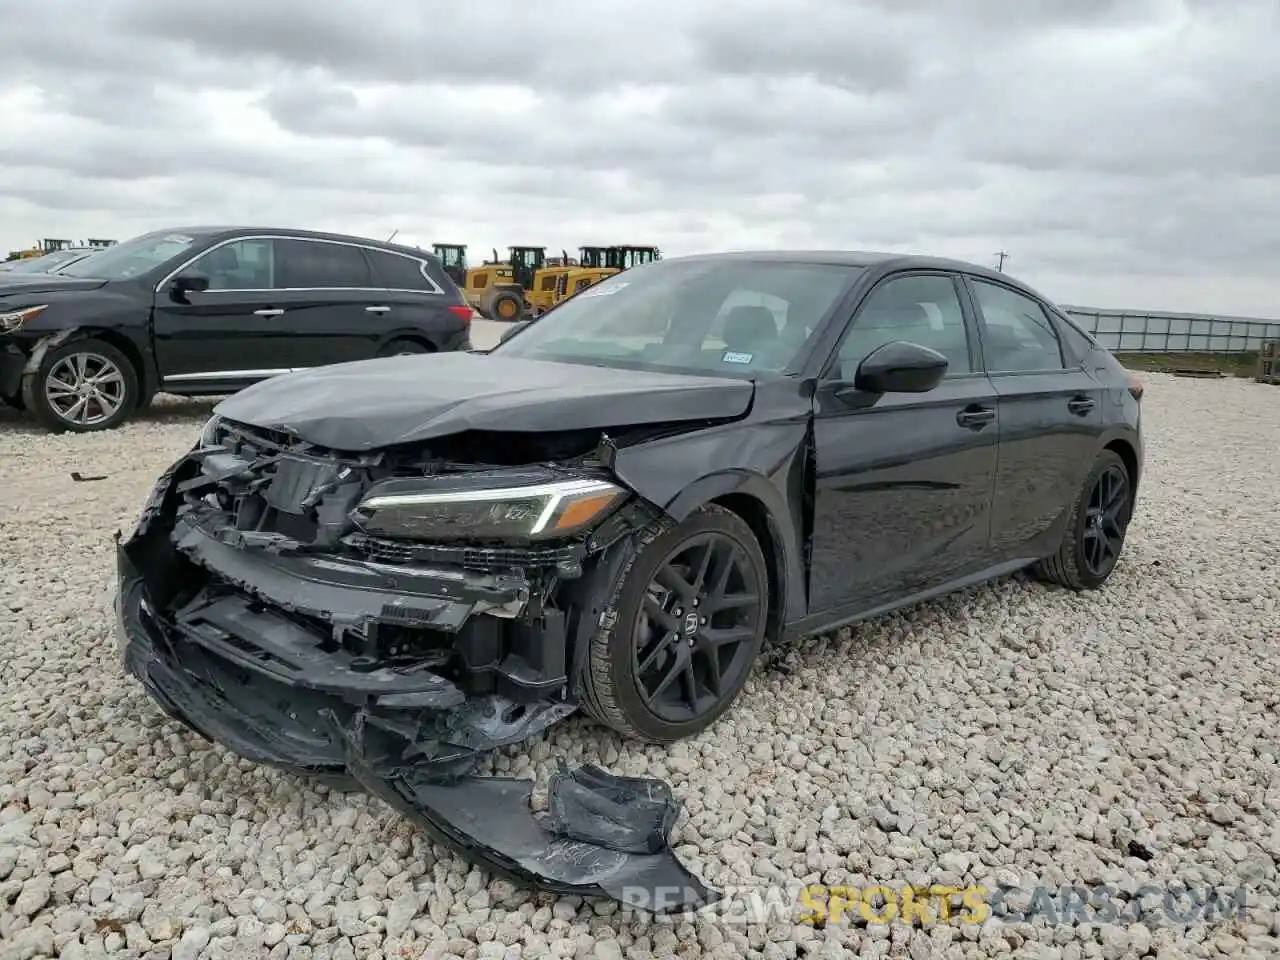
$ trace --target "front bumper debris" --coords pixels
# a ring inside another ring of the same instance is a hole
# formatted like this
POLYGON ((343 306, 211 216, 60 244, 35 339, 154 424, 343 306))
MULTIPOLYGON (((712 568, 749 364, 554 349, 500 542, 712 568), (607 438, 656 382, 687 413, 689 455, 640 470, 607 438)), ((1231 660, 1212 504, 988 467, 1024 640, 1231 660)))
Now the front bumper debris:
POLYGON ((525 740, 575 711, 573 702, 538 685, 528 663, 494 662, 495 683, 478 693, 439 673, 430 657, 374 658, 339 641, 347 631, 368 631, 368 624, 419 625, 447 634, 518 616, 530 601, 527 583, 516 576, 412 571, 326 557, 243 550, 214 538, 186 513, 178 515, 181 481, 192 472, 179 462, 158 484, 132 535, 118 541, 117 626, 122 664, 169 716, 245 758, 299 774, 347 778, 404 814, 440 843, 500 876, 558 893, 609 897, 652 912, 693 910, 719 899, 671 851, 668 838, 680 808, 667 783, 614 777, 593 767, 558 772, 550 782, 547 814, 536 814, 530 804, 533 781, 473 775, 480 757, 493 749, 525 740))

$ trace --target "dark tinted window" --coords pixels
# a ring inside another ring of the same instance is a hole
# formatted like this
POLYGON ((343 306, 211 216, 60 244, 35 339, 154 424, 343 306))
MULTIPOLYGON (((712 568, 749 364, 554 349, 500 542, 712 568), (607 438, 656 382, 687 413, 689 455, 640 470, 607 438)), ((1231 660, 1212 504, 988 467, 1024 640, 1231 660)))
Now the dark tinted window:
POLYGON ((967 334, 962 309, 953 280, 949 276, 926 275, 908 275, 887 280, 879 284, 859 310, 854 322, 839 351, 842 377, 852 379, 861 361, 876 348, 893 341, 908 341, 934 349, 948 358, 948 376, 971 372, 967 334))
POLYGON ((322 241, 292 239, 275 241, 277 286, 284 288, 365 288, 375 286, 363 251, 358 247, 322 241))
POLYGON ((983 346, 987 369, 993 372, 1012 372, 1062 369, 1064 365, 1060 343, 1052 323, 1039 302, 1003 286, 975 279, 971 280, 982 316, 983 328, 983 346))
POLYGON ((372 263, 376 279, 379 284, 390 289, 424 291, 434 292, 434 286, 423 274, 423 261, 406 256, 384 251, 366 250, 366 254, 372 263))

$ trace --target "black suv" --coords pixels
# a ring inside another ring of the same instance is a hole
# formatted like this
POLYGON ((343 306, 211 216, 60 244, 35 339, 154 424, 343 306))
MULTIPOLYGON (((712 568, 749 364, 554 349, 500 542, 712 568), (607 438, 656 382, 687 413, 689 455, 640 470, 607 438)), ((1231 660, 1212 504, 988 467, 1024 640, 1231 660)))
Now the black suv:
POLYGON ((116 427, 160 391, 183 395, 231 394, 253 383, 294 370, 388 355, 469 349, 472 311, 433 253, 355 237, 296 230, 208 227, 159 231, 138 236, 52 275, 0 275, 0 399, 28 410, 50 430, 93 431, 116 427))

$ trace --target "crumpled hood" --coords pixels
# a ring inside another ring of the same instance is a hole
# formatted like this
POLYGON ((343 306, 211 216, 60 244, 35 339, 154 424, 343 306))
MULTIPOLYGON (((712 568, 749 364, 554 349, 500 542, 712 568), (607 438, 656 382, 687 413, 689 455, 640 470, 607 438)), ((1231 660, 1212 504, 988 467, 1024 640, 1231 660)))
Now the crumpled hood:
POLYGON ((333 365, 276 377, 255 385, 221 402, 214 413, 254 426, 287 431, 307 441, 337 450, 360 451, 474 430, 536 432, 735 417, 748 411, 755 386, 746 380, 635 371, 458 352, 405 356, 333 365))
POLYGON ((31 274, 5 271, 0 273, 0 299, 13 294, 24 296, 49 292, 69 292, 96 289, 103 286, 107 281, 94 278, 77 278, 65 277, 53 274, 31 274))

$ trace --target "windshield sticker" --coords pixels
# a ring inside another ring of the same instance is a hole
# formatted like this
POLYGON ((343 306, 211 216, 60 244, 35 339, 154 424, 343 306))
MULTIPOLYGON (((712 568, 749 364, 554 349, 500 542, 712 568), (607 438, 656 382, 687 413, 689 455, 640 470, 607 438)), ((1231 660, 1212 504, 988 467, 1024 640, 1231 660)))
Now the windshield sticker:
POLYGON ((176 234, 172 234, 162 238, 161 242, 165 242, 183 244, 188 244, 194 241, 192 237, 176 234))
POLYGON ((598 284, 587 289, 577 294, 577 298, 599 297, 613 295, 629 285, 629 281, 625 281, 612 284, 598 284))
POLYGON ((744 364, 748 364, 752 362, 753 354, 748 353, 730 352, 725 352, 722 356, 721 360, 725 363, 744 364))

